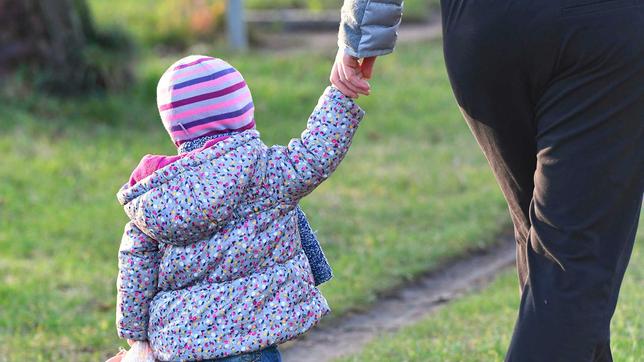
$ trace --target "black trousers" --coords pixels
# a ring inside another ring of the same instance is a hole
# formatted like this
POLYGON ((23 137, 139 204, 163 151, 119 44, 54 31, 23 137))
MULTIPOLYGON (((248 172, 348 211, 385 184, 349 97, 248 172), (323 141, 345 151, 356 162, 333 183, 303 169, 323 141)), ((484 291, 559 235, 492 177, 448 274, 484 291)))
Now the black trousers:
POLYGON ((486 157, 506 198, 515 228, 517 247, 517 264, 522 294, 519 314, 506 361, 611 361, 609 327, 636 234, 644 188, 644 0, 442 0, 445 60, 454 93, 463 114, 486 157))

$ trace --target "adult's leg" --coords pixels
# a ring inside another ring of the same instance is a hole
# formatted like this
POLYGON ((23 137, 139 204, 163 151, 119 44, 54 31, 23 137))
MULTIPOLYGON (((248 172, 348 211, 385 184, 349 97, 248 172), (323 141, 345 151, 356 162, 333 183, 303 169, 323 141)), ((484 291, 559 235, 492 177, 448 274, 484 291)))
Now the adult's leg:
POLYGON ((643 27, 641 7, 633 6, 596 13, 572 5, 568 11, 557 1, 535 4, 529 2, 495 1, 493 5, 471 2, 443 0, 444 43, 447 66, 456 97, 471 128, 486 156, 508 201, 521 247, 518 263, 523 289, 520 313, 507 359, 513 361, 569 361, 610 360, 608 328, 636 231, 644 177, 643 118, 642 42, 637 40, 637 29, 643 27), (527 235, 520 234, 527 228, 527 235))
POLYGON ((534 122, 534 104, 529 80, 519 64, 523 58, 522 35, 515 30, 523 20, 520 16, 511 16, 505 8, 508 0, 486 5, 476 1, 442 0, 444 54, 449 77, 456 99, 467 122, 488 161, 507 202, 514 227, 517 246, 517 268, 521 288, 525 283, 528 275, 526 247, 530 229, 529 210, 534 185, 533 177, 536 166, 536 126, 534 122))
POLYGON ((557 18, 555 27, 559 28, 561 45, 553 75, 536 107, 537 141, 537 166, 533 199, 530 209, 530 245, 527 250, 529 278, 508 356, 509 361, 526 361, 525 356, 533 352, 553 349, 549 361, 610 361, 609 329, 623 276, 630 256, 637 229, 644 188, 644 42, 640 32, 644 27, 644 5, 615 8, 616 2, 606 2, 612 7, 601 9, 570 8, 557 18), (543 334, 547 330, 558 330, 557 340, 543 334), (545 250, 556 258, 556 263, 543 256, 545 250))

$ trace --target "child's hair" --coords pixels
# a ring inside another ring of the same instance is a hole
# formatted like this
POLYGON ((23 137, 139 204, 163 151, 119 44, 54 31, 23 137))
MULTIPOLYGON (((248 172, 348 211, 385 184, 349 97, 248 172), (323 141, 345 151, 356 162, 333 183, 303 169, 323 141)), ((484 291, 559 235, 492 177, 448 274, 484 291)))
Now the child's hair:
POLYGON ((162 76, 157 87, 157 104, 163 124, 176 146, 188 141, 207 136, 214 136, 244 131, 255 127, 253 100, 249 89, 241 74, 232 66, 223 60, 206 56, 192 55, 181 59, 169 67, 162 76))

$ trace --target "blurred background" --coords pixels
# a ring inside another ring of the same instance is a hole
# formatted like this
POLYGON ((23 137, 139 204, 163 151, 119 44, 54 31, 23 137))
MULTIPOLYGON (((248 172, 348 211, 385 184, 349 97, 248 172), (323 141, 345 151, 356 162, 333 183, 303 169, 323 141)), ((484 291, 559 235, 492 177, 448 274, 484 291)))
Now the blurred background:
MULTIPOLYGON (((303 131, 309 114, 326 85, 335 53, 341 0, 137 0, 0 0, 0 303, 0 361, 102 361, 125 344, 117 339, 114 325, 117 252, 126 218, 114 195, 143 155, 177 153, 159 121, 155 98, 157 79, 170 64, 187 54, 205 54, 226 59, 242 72, 254 95, 257 125, 266 144, 283 144, 303 131)), ((357 101, 368 112, 351 151, 334 176, 302 202, 334 268, 335 279, 321 287, 333 310, 328 323, 336 323, 349 313, 367 309, 383 295, 428 272, 438 270, 449 261, 497 244, 498 235, 511 227, 506 206, 486 163, 457 110, 443 66, 438 0, 408 0, 396 53, 377 59, 372 95, 357 101)), ((509 340, 518 302, 516 279, 511 268, 482 290, 443 307, 439 312, 370 344, 361 352, 344 358, 348 361, 501 361, 509 340)), ((641 247, 636 247, 613 326, 615 361, 638 361, 644 353, 644 320, 637 306, 644 295, 644 269, 641 247)))
MULTIPOLYGON (((259 0, 236 1, 218 0, 166 0, 162 1, 92 0, 1 0, 0 16, 3 26, 0 41, 0 63, 3 73, 17 69, 24 81, 59 94, 80 94, 89 91, 116 89, 131 85, 136 72, 132 68, 138 60, 151 54, 164 55, 189 51, 195 49, 203 50, 225 48, 237 50, 256 49, 276 49, 275 43, 270 41, 275 35, 303 31, 329 31, 337 28, 341 0, 281 0, 277 1, 259 0)), ((428 19, 431 12, 437 8, 438 0, 413 1, 407 8, 406 22, 421 22, 428 19)), ((283 41, 280 48, 299 45, 283 41)))

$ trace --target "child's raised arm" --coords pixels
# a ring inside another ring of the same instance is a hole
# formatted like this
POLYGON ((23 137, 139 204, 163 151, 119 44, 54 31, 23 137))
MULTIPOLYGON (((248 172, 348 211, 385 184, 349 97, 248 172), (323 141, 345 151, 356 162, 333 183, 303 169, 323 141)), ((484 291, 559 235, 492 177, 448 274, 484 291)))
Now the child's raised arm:
POLYGON ((160 257, 157 242, 145 234, 131 222, 126 225, 119 251, 119 270, 117 282, 117 294, 116 323, 119 337, 132 340, 147 340, 147 331, 149 316, 149 305, 157 290, 160 257))
POLYGON ((338 166, 346 154, 348 150, 355 132, 364 115, 364 111, 349 98, 334 87, 328 87, 323 94, 308 121, 307 126, 300 138, 291 140, 287 146, 274 146, 269 149, 267 159, 267 176, 266 180, 274 191, 279 201, 291 203, 295 203, 314 189, 328 177, 338 166))

